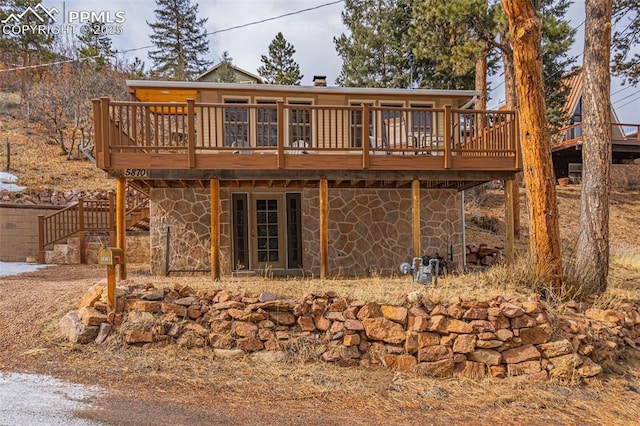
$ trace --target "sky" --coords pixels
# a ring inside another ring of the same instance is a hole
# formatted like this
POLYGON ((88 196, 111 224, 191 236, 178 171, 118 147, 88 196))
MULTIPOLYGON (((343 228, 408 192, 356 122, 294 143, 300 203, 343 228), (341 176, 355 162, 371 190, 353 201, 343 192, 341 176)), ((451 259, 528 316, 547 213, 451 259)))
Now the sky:
MULTIPOLYGON (((333 0, 199 0, 191 0, 192 4, 199 3, 199 18, 209 18, 205 28, 211 33, 209 59, 217 64, 224 51, 228 51, 235 65, 255 74, 261 64, 260 57, 268 54, 268 46, 278 32, 282 32, 285 38, 296 50, 294 57, 303 74, 302 85, 310 85, 314 75, 325 75, 329 85, 333 85, 340 72, 342 62, 335 50, 334 38, 348 31, 340 18, 345 2, 333 0), (230 28, 276 17, 323 5, 333 3, 326 6, 257 24, 225 31, 230 28)), ((151 63, 147 56, 150 29, 146 22, 155 22, 154 10, 156 5, 154 0, 43 0, 42 5, 68 11, 108 12, 114 16, 117 11, 124 11, 124 22, 119 26, 123 33, 112 36, 113 46, 120 51, 129 51, 126 56, 130 59, 137 56, 150 67, 151 63)), ((612 101, 621 121, 627 123, 640 123, 640 87, 621 86, 617 78, 612 83, 612 101)), ((579 28, 572 54, 580 55, 577 62, 581 62, 584 14, 584 0, 576 0, 569 11, 568 18, 572 26, 579 28)), ((496 89, 490 94, 489 108, 495 108, 504 98, 504 85, 495 80, 492 85, 496 89)))

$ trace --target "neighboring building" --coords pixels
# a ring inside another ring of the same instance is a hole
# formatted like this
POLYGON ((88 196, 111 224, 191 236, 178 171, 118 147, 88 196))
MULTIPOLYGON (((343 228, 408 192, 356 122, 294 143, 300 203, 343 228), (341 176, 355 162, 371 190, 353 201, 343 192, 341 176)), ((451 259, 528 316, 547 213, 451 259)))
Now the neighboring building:
MULTIPOLYGON (((250 84, 263 84, 262 78, 238 67, 232 64, 226 64, 229 67, 234 71, 235 79, 235 83, 250 84)), ((221 62, 204 72, 196 78, 196 81, 201 82, 211 82, 216 83, 220 82, 219 76, 221 68, 225 66, 225 62, 221 62)))
POLYGON ((462 190, 496 179, 507 181, 509 188, 521 166, 514 111, 476 111, 469 109, 478 93, 474 91, 384 89, 231 84, 201 82, 127 81, 134 102, 94 101, 97 167, 150 194, 152 273, 212 269, 213 276, 250 271, 321 276, 359 276, 396 273, 399 264, 422 254, 450 256, 461 266, 464 258, 462 190))
MULTIPOLYGON (((580 181, 582 166, 582 104, 583 76, 582 69, 580 68, 571 72, 564 81, 570 88, 564 111, 567 118, 567 126, 560 130, 560 141, 552 147, 552 154, 555 178, 568 177, 575 182, 580 181)), ((637 135, 640 124, 630 124, 620 123, 613 105, 611 109, 612 135, 612 160, 613 164, 628 162, 640 157, 640 140, 637 135)))

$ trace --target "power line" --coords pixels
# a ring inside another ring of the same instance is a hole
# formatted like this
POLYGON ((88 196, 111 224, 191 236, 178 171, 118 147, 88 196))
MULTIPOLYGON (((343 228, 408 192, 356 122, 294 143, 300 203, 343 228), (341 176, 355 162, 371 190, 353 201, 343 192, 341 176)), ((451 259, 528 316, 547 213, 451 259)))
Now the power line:
MULTIPOLYGON (((275 20, 304 13, 344 2, 344 0, 337 0, 334 1, 307 8, 292 12, 287 13, 273 17, 263 19, 210 32, 208 31, 203 34, 207 37, 217 34, 256 25, 275 20)), ((0 73, 13 71, 40 68, 59 65, 68 63, 79 62, 100 57, 98 56, 94 56, 90 57, 86 57, 49 63, 15 67, 11 68, 1 69, 0 73)), ((155 46, 152 44, 139 47, 117 51, 114 52, 122 54, 141 50, 146 50, 155 46)))
MULTIPOLYGON (((635 98, 628 102, 622 105, 618 106, 619 109, 621 109, 626 106, 638 100, 640 100, 640 96, 636 98, 635 98)), ((640 93, 640 91, 639 92, 635 92, 637 93, 635 94, 640 93)))

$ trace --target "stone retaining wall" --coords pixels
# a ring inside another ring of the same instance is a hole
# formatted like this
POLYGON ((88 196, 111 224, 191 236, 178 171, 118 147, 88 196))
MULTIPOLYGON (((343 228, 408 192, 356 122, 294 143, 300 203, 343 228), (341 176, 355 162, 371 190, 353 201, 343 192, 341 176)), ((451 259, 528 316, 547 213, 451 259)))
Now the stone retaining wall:
MULTIPOLYGON (((547 310, 544 304, 536 300, 508 300, 498 297, 488 301, 464 300, 454 304, 437 303, 419 292, 409 293, 401 305, 378 304, 342 298, 332 292, 308 294, 297 300, 285 300, 268 293, 256 295, 245 292, 232 293, 223 289, 194 290, 187 286, 177 285, 173 288, 155 288, 150 285, 145 288, 120 289, 120 305, 126 312, 116 317, 115 326, 128 344, 155 347, 176 344, 185 348, 209 348, 221 357, 266 353, 281 360, 287 352, 304 344, 315 359, 342 365, 383 366, 400 371, 411 371, 434 377, 462 377, 476 379, 487 377, 526 376, 532 380, 573 379, 598 375, 603 371, 602 365, 620 359, 625 350, 635 350, 640 341, 640 303, 626 303, 616 310, 586 309, 575 303, 565 306, 566 314, 560 317, 547 310)), ((106 293, 102 285, 94 285, 84 297, 78 311, 71 312, 60 321, 60 331, 72 341, 86 344, 96 338, 99 324, 106 322, 106 293)))

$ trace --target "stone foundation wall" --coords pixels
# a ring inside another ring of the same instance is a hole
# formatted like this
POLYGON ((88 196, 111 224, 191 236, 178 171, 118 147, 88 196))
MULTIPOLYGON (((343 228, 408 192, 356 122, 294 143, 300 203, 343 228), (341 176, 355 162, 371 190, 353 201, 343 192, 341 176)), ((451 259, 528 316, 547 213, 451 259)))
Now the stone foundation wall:
MULTIPOLYGON (((280 299, 270 293, 254 294, 209 288, 197 291, 185 285, 157 288, 148 285, 143 288, 118 288, 119 305, 126 309, 125 313, 117 315, 113 324, 126 343, 157 347, 176 344, 184 348, 208 348, 221 357, 243 357, 247 354, 262 354, 273 359, 284 359, 299 350, 309 354, 310 358, 346 366, 359 365, 366 367, 380 365, 399 371, 410 371, 433 377, 461 377, 479 380, 485 377, 527 376, 531 380, 563 379, 572 381, 601 374, 603 365, 623 358, 627 350, 635 351, 640 341, 640 303, 626 303, 615 309, 594 309, 575 303, 566 304, 562 317, 554 314, 541 302, 534 298, 520 300, 497 297, 487 301, 467 299, 451 304, 440 303, 417 291, 406 295, 404 302, 396 305, 351 301, 331 292, 308 294, 298 300, 280 299)), ((106 323, 106 289, 97 283, 84 296, 77 311, 70 312, 60 322, 59 331, 74 343, 88 343, 97 338, 100 324, 106 323)))
MULTIPOLYGON (((336 276, 367 276, 371 274, 389 275, 395 273, 400 263, 410 261, 412 257, 411 190, 339 189, 329 188, 329 274, 336 276)), ((171 227, 170 248, 170 269, 190 270, 210 268, 210 194, 208 189, 152 189, 150 195, 150 220, 151 270, 153 274, 164 274, 167 227, 171 227)), ((447 256, 452 246, 456 263, 461 266, 462 254, 461 219, 460 210, 461 196, 456 190, 422 190, 421 195, 421 221, 423 254, 447 256)), ((303 189, 302 194, 302 224, 303 260, 305 273, 319 276, 319 195, 317 189, 303 189)), ((222 274, 230 274, 232 265, 230 190, 224 187, 220 192, 221 250, 220 254, 222 274)))
MULTIPOLYGON (((335 276, 367 276, 373 274, 389 275, 397 272, 400 263, 410 261, 412 257, 412 202, 411 189, 349 189, 329 188, 329 274, 335 276)), ((437 253, 446 258, 453 245, 454 261, 462 265, 462 222, 460 209, 461 197, 456 190, 421 190, 421 238, 422 254, 433 255, 437 253)), ((320 270, 319 253, 319 194, 317 189, 305 189, 302 194, 303 200, 303 246, 305 271, 317 276, 320 270)))

